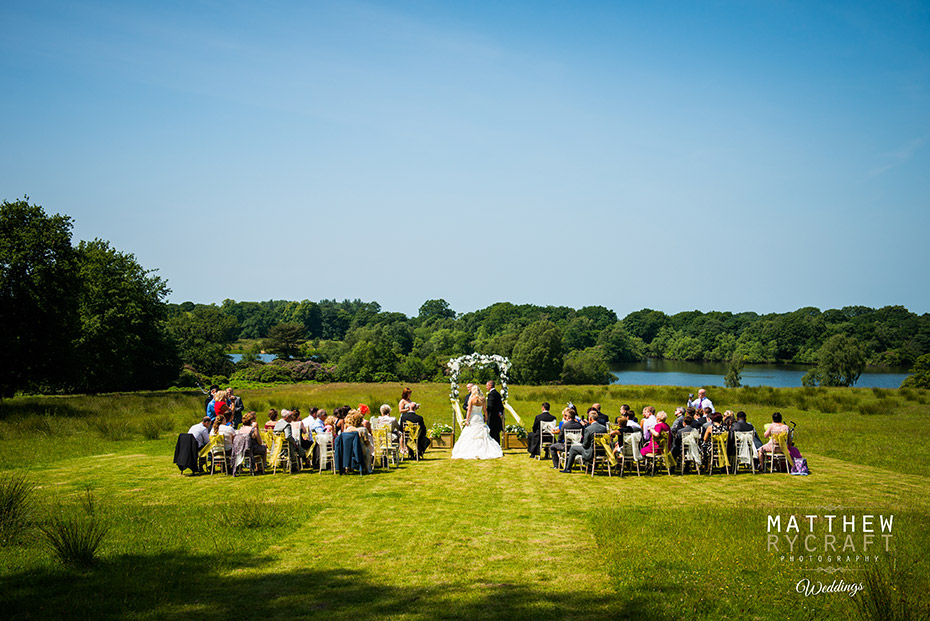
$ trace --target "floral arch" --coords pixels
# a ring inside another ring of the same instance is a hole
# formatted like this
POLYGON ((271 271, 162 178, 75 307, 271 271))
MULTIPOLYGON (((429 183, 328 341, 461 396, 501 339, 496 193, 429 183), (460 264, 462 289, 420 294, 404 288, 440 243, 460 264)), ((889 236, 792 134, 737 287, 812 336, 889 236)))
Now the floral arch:
POLYGON ((450 397, 455 415, 461 429, 464 421, 458 401, 459 395, 458 383, 460 374, 463 369, 474 367, 481 368, 495 366, 498 372, 501 386, 501 395, 505 409, 511 413, 518 422, 522 422, 517 414, 507 402, 508 396, 508 373, 513 365, 508 358, 500 355, 489 355, 473 353, 456 358, 450 359, 446 366, 450 373, 450 382, 451 386, 450 397))

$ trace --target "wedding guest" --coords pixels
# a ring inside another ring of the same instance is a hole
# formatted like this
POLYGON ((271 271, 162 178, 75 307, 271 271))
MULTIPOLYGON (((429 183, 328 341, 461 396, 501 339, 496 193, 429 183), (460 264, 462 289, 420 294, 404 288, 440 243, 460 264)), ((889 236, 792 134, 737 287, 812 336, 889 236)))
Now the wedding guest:
POLYGON ((209 442, 210 430, 212 426, 211 418, 204 416, 201 422, 194 425, 186 432, 193 435, 199 449, 201 449, 209 442))
MULTIPOLYGON (((205 403, 205 411, 208 416, 212 408, 211 404, 214 400, 215 394, 219 389, 219 385, 213 384, 209 387, 209 391, 205 403)), ((212 417, 210 415, 211 421, 215 418, 215 413, 212 417)))
POLYGON ((657 441, 658 437, 664 432, 670 432, 670 428, 666 423, 667 414, 663 411, 661 411, 656 414, 656 423, 652 429, 652 437, 647 445, 641 449, 641 454, 644 456, 650 453, 657 455, 663 454, 661 447, 657 441))
POLYGON ((655 408, 652 406, 646 406, 642 411, 642 422, 640 423, 643 431, 643 440, 647 442, 651 439, 651 432, 657 422, 655 415, 655 408))
POLYGON ((346 425, 343 432, 357 432, 362 444, 362 448, 366 461, 366 467, 369 472, 372 470, 374 449, 374 440, 367 428, 364 425, 364 416, 359 410, 353 409, 347 415, 345 419, 346 425))
POLYGON ((609 419, 608 415, 602 412, 601 403, 595 403, 591 406, 596 409, 598 413, 598 422, 606 427, 609 423, 609 419))
POLYGON ((713 436, 724 434, 728 436, 728 432, 723 423, 723 416, 719 413, 715 413, 711 415, 711 424, 705 428, 702 438, 702 447, 705 460, 709 463, 712 449, 715 449, 713 436))
POLYGON ((684 407, 680 406, 676 408, 675 415, 675 419, 671 427, 671 432, 673 436, 680 430, 683 425, 683 421, 686 413, 684 407))
POLYGON ((312 419, 310 419, 308 427, 311 437, 317 434, 325 431, 325 420, 327 416, 326 410, 316 408, 312 408, 314 412, 312 419))
POLYGON ((272 407, 268 412, 268 421, 264 425, 264 430, 273 430, 278 420, 278 411, 272 407))
POLYGON ((541 413, 535 417, 531 432, 527 436, 527 444, 530 457, 534 457, 540 454, 541 446, 541 422, 551 422, 557 420, 549 411, 551 405, 547 402, 541 403, 541 413))
POLYGON ((226 400, 229 407, 233 414, 233 425, 238 428, 242 424, 244 407, 242 399, 234 394, 234 389, 230 386, 227 390, 226 400))
POLYGON ((559 454, 565 450, 565 430, 584 429, 582 424, 576 420, 577 413, 573 407, 566 407, 562 412, 563 420, 557 442, 553 443, 549 448, 554 468, 558 469, 559 465, 559 454))
POLYGON ((289 443, 290 447, 291 463, 290 465, 292 473, 297 471, 297 459, 304 460, 306 456, 304 450, 299 441, 299 436, 295 437, 293 428, 294 416, 292 412, 286 409, 282 409, 280 418, 276 424, 274 430, 275 433, 283 433, 285 437, 285 441, 289 443))
POLYGON ((682 442, 681 438, 684 433, 688 433, 695 430, 692 426, 694 420, 690 414, 686 414, 683 418, 682 425, 677 430, 673 430, 669 433, 672 439, 672 447, 673 455, 680 455, 682 442))
POLYGON ((760 462, 764 463, 765 453, 773 453, 777 447, 773 438, 776 434, 784 433, 788 434, 788 445, 790 451, 791 441, 790 428, 782 422, 782 416, 780 412, 775 412, 772 416, 772 423, 765 428, 764 437, 771 439, 765 444, 758 449, 758 455, 760 462))
POLYGON ((215 419, 219 412, 221 407, 229 408, 225 402, 226 396, 226 392, 222 390, 218 390, 215 394, 213 399, 208 406, 207 415, 215 419))
POLYGON ((391 415, 391 406, 387 404, 382 404, 379 409, 380 415, 377 419, 379 426, 387 426, 396 440, 400 440, 401 433, 400 430, 400 426, 397 419, 391 415))
POLYGON ((641 433, 641 429, 638 424, 630 422, 627 414, 622 414, 616 418, 617 429, 609 431, 611 438, 616 440, 613 451, 619 455, 623 452, 624 436, 635 433, 641 433))
POLYGON ((248 439, 249 447, 251 451, 253 460, 258 460, 261 466, 261 471, 264 472, 266 468, 266 462, 267 448, 264 442, 256 424, 256 414, 253 410, 242 416, 242 426, 236 433, 240 435, 247 435, 248 439))
MULTIPOLYGON (((407 423, 414 423, 418 424, 420 429, 417 441, 417 453, 421 459, 430 442, 423 417, 416 412, 420 405, 409 401, 409 408, 405 410, 400 419, 400 426, 402 430, 407 423)), ((410 389, 405 389, 406 393, 410 389)), ((409 392, 406 396, 409 397, 409 392)), ((401 404, 404 404, 402 399, 401 404)))
POLYGON ((763 444, 759 438, 757 433, 753 425, 747 422, 747 414, 743 411, 738 411, 736 414, 736 419, 731 428, 731 433, 742 432, 753 432, 753 440, 754 446, 757 451, 763 444))
POLYGON ((594 450, 594 438, 596 434, 600 434, 607 433, 607 427, 598 422, 599 413, 593 406, 588 413, 588 424, 584 431, 581 444, 574 444, 570 447, 566 456, 566 464, 563 473, 570 473, 575 460, 580 456, 584 465, 592 461, 594 450))
POLYGON ((213 421, 213 427, 210 435, 222 435, 227 446, 231 448, 233 438, 235 431, 231 424, 231 416, 228 407, 225 403, 221 402, 221 406, 220 410, 216 412, 216 416, 213 421))
POLYGON ((331 415, 327 416, 324 422, 324 432, 328 433, 333 434, 336 428, 336 424, 337 420, 335 416, 331 415))

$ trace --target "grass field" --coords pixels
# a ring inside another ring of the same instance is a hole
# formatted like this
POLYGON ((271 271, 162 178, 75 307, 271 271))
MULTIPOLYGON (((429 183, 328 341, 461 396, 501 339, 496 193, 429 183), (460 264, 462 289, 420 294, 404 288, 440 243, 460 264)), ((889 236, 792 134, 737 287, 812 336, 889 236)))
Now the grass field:
MULTIPOLYGON (((777 475, 616 477, 564 475, 516 450, 491 462, 452 462, 447 451, 429 451, 426 460, 367 477, 308 474, 237 478, 181 475, 171 462, 175 437, 197 419, 204 398, 191 393, 19 398, 0 403, 0 479, 26 476, 36 487, 32 512, 0 548, 0 608, 6 618, 226 618, 232 616, 359 618, 637 618, 842 619, 867 618, 870 604, 909 619, 927 613, 930 566, 930 469, 919 442, 930 404, 927 391, 745 388, 714 390, 710 395, 719 409, 744 409, 759 428, 776 409, 798 424, 798 443, 813 472, 808 478, 777 475), (823 565, 784 561, 765 548, 769 515, 895 515, 891 550, 876 562, 843 564, 845 572, 814 571, 823 565), (107 527, 97 562, 89 568, 69 568, 51 555, 44 533, 63 521, 107 527), (843 593, 797 594, 796 584, 803 579, 866 584, 854 598, 843 593)), ((557 410, 569 399, 582 406, 598 400, 611 415, 625 402, 638 410, 649 403, 670 412, 690 390, 662 387, 516 387, 511 388, 510 402, 528 425, 545 399, 557 410)), ((248 409, 319 406, 397 404, 400 385, 292 385, 240 393, 248 409)), ((427 423, 452 421, 446 384, 413 385, 427 423)))

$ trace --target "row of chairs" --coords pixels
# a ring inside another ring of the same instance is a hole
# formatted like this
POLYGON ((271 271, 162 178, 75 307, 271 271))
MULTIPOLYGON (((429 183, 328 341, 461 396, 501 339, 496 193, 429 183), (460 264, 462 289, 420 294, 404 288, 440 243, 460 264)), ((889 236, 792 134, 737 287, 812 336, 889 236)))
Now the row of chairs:
MULTIPOLYGON (((733 432, 737 450, 732 460, 727 450, 728 433, 713 435, 707 459, 700 449, 698 429, 682 433, 677 461, 669 448, 669 432, 663 432, 656 437, 656 444, 660 450, 642 454, 640 447, 642 440, 642 433, 623 434, 623 443, 620 451, 614 452, 610 434, 595 434, 593 441, 593 452, 591 462, 581 465, 592 477, 598 467, 606 469, 608 476, 612 476, 612 469, 618 469, 621 478, 628 469, 636 468, 637 476, 641 475, 641 468, 653 476, 657 470, 665 469, 669 476, 676 467, 683 476, 691 465, 695 471, 712 475, 715 471, 736 474, 742 471, 757 472, 753 431, 733 432)), ((773 441, 776 450, 767 454, 767 464, 763 462, 762 471, 767 465, 771 473, 781 464, 787 468, 787 438, 776 437, 773 441)), ((540 423, 540 449, 535 458, 540 459, 545 450, 554 443, 559 432, 556 421, 540 423)), ((564 469, 571 446, 582 442, 583 430, 573 429, 564 431, 565 447, 560 454, 560 469, 564 469)))
MULTIPOLYGON (((199 458, 207 462, 211 475, 218 471, 235 476, 244 472, 254 475, 262 471, 261 459, 253 454, 249 442, 245 439, 246 445, 239 459, 234 454, 234 447, 221 433, 210 437, 210 441, 200 450, 199 458)), ((403 432, 403 447, 397 442, 389 427, 374 427, 372 433, 374 440, 374 463, 383 467, 396 466, 410 455, 419 462, 417 443, 421 430, 418 423, 406 423, 403 432)), ((300 472, 303 468, 302 460, 295 453, 296 447, 288 441, 284 433, 261 430, 264 445, 268 448, 266 458, 268 466, 275 475, 279 468, 286 473, 295 468, 300 472)), ((318 451, 319 473, 325 470, 336 473, 334 438, 332 433, 321 432, 314 435, 312 443, 307 452, 318 451)))

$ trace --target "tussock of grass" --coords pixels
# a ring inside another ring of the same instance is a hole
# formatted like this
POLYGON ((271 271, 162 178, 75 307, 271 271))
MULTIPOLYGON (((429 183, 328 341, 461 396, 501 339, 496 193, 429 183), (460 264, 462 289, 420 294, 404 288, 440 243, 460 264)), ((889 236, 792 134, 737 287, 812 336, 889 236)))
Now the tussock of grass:
POLYGON ((35 508, 35 484, 24 474, 20 473, 4 477, 0 482, 0 544, 6 544, 19 540, 31 523, 35 508))
POLYGON ((109 529, 94 517, 65 515, 51 518, 49 522, 40 527, 41 531, 44 535, 49 548, 55 558, 67 566, 78 568, 90 567, 96 560, 99 549, 109 529))

